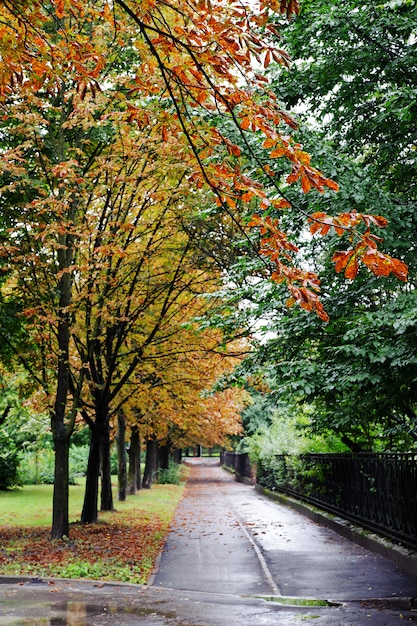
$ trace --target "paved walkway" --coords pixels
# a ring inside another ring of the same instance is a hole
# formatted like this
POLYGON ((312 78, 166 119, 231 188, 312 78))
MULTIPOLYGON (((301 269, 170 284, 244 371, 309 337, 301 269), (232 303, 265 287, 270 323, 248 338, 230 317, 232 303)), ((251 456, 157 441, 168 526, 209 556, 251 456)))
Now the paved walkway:
POLYGON ((303 599, 311 598, 339 602, 413 597, 417 595, 417 579, 400 571, 392 561, 356 545, 329 528, 317 524, 295 511, 267 499, 251 487, 235 481, 233 476, 220 467, 196 464, 192 469, 184 497, 177 510, 154 584, 168 588, 248 595, 281 596, 303 599))
POLYGON ((10 625, 129 626, 260 626, 264 625, 293 626, 398 626, 417 621, 414 599, 417 595, 417 579, 400 571, 392 562, 345 540, 333 531, 310 521, 301 515, 258 494, 253 487, 235 482, 232 476, 220 467, 195 461, 156 573, 148 586, 100 583, 84 581, 0 579, 0 626, 10 625))

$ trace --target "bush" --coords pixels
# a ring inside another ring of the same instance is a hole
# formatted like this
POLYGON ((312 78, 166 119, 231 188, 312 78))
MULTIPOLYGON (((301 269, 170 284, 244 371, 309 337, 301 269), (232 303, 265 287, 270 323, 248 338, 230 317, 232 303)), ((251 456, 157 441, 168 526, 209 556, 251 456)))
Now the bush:
POLYGON ((53 484, 54 480, 54 454, 52 449, 48 448, 42 448, 44 449, 30 450, 26 450, 19 455, 19 471, 18 469, 19 483, 24 485, 37 484, 53 484))
MULTIPOLYGON (((20 484, 28 485, 33 484, 54 484, 54 452, 52 448, 48 447, 44 447, 39 449, 31 449, 21 452, 18 457, 19 463, 16 482, 20 484)), ((82 446, 71 445, 69 452, 69 484, 75 484, 77 476, 83 476, 86 474, 89 451, 89 445, 80 445, 82 446)), ((112 474, 117 474, 117 455, 115 451, 112 451, 111 460, 111 468, 112 474)))
POLYGON ((18 454, 14 443, 8 434, 4 430, 0 430, 0 490, 4 490, 9 488, 18 483, 17 471, 18 473, 18 454))
POLYGON ((69 462, 70 474, 75 476, 78 475, 85 475, 87 468, 89 452, 89 445, 80 445, 82 446, 71 445, 69 452, 69 462))
MULTIPOLYGON (((54 465, 55 459, 53 449, 49 448, 41 448, 43 449, 27 450, 19 454, 18 482, 23 485, 40 484, 54 484, 54 465)), ((81 447, 70 446, 69 471, 69 483, 74 484, 78 475, 84 475, 86 471, 89 448, 88 446, 79 446, 81 447)))
POLYGON ((158 483, 161 484, 176 484, 176 485, 180 484, 182 476, 181 466, 175 463, 170 463, 168 468, 164 469, 159 469, 158 476, 158 483))

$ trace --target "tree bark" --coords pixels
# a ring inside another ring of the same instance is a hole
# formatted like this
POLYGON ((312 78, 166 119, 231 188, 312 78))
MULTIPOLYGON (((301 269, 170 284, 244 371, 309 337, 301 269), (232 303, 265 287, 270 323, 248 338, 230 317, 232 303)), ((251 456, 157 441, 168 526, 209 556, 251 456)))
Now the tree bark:
POLYGON ((139 429, 136 425, 131 428, 130 444, 128 451, 129 460, 128 477, 128 495, 134 495, 141 486, 140 463, 140 440, 139 429))
POLYGON ((97 428, 94 426, 90 426, 91 432, 91 437, 86 479, 86 483, 83 507, 81 517, 81 523, 85 524, 97 522, 98 512, 98 490, 100 466, 100 446, 99 437, 97 433, 97 428))
POLYGON ((147 439, 146 444, 146 457, 144 475, 142 483, 143 488, 150 489, 154 481, 155 476, 157 472, 158 446, 155 436, 147 439))
POLYGON ((60 539, 69 537, 69 440, 63 423, 58 429, 55 425, 54 440, 54 449, 55 453, 54 462, 54 477, 53 500, 53 516, 51 532, 51 539, 60 539))
POLYGON ((182 460, 183 449, 177 448, 173 451, 173 460, 177 465, 181 464, 182 460))
POLYGON ((98 392, 95 398, 95 420, 86 419, 91 431, 91 440, 87 472, 86 488, 85 492, 83 509, 81 519, 81 523, 96 523, 98 516, 98 499, 99 477, 101 472, 101 492, 100 509, 103 511, 114 510, 112 493, 111 478, 110 455, 110 436, 109 413, 108 403, 103 395, 98 392))
POLYGON ((102 416, 103 427, 101 430, 100 451, 101 469, 101 502, 100 511, 113 511, 114 509, 111 479, 111 461, 110 456, 111 450, 110 433, 109 416, 107 411, 107 416, 102 416))
MULTIPOLYGON (((54 410, 51 416, 51 427, 53 438, 55 454, 53 501, 53 509, 51 535, 51 539, 60 539, 64 537, 69 537, 69 454, 69 442, 73 427, 73 420, 66 426, 65 422, 70 381, 69 362, 69 346, 70 338, 67 307, 71 301, 71 279, 68 274, 64 274, 59 281, 60 297, 60 303, 58 322, 58 350, 57 383, 54 410)), ((60 267, 67 267, 68 259, 72 258, 71 249, 67 253, 59 252, 60 267)))
POLYGON ((164 469, 168 469, 169 465, 170 451, 170 446, 168 442, 167 444, 158 447, 158 464, 159 468, 164 469))
POLYGON ((122 410, 119 410, 117 418, 117 435, 116 435, 118 463, 118 501, 125 501, 127 496, 127 469, 126 440, 126 421, 122 410))

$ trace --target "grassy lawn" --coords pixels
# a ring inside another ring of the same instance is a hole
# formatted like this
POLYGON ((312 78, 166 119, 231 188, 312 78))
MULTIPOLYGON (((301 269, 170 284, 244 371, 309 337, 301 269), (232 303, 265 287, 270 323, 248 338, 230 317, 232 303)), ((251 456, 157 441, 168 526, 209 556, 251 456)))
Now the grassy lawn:
POLYGON ((129 496, 126 502, 115 502, 116 511, 100 513, 98 523, 93 525, 82 525, 77 522, 80 516, 84 494, 84 485, 70 486, 70 537, 68 541, 51 541, 49 537, 52 517, 52 485, 26 486, 14 491, 0 492, 0 575, 26 575, 38 577, 84 578, 146 583, 163 543, 176 507, 181 497, 184 485, 155 485, 149 490, 140 490, 136 496, 129 496))

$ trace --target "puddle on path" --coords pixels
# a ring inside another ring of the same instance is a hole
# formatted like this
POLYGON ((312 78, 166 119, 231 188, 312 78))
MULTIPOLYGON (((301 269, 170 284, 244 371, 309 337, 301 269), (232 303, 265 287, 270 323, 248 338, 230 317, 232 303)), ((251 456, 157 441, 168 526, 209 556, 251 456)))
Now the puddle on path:
POLYGON ((257 596, 264 600, 270 602, 274 602, 281 605, 297 607, 301 606, 304 607, 339 607, 343 605, 340 603, 332 602, 327 600, 317 599, 310 599, 295 597, 269 596, 257 596))
POLYGON ((155 611, 155 608, 131 607, 120 607, 116 605, 96 605, 83 602, 70 601, 65 603, 52 603, 38 604, 36 613, 46 615, 49 617, 24 616, 21 603, 16 603, 15 607, 8 603, 10 614, 6 616, 0 616, 0 626, 89 626, 94 624, 101 625, 120 623, 138 623, 155 624, 166 624, 175 619, 177 615, 171 611, 155 611))

